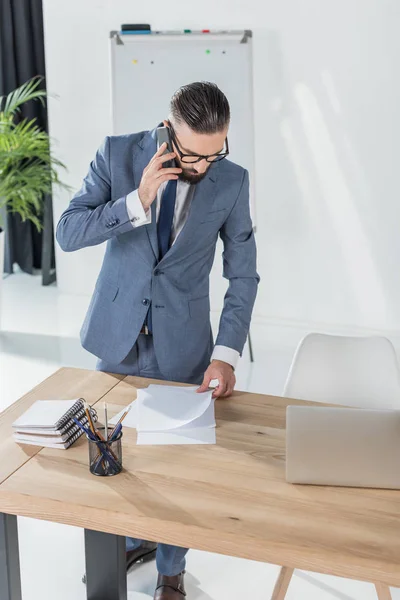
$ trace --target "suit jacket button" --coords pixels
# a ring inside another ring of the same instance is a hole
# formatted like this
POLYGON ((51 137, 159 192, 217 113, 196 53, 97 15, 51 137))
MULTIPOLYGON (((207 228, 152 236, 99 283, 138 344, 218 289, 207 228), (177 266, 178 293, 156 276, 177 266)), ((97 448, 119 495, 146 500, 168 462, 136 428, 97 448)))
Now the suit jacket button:
POLYGON ((150 300, 146 298, 142 300, 142 304, 146 306, 148 306, 150 304, 150 300))

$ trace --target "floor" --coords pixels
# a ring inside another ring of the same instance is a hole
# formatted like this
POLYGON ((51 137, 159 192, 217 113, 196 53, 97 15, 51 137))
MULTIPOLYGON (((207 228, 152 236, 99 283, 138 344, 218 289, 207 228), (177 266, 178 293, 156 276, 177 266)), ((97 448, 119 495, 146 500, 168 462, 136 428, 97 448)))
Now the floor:
MULTIPOLYGON (((78 333, 89 299, 77 296, 62 296, 56 286, 42 288, 40 277, 18 274, 4 278, 1 292, 0 359, 0 412, 61 366, 94 367, 95 359, 80 347, 78 333)), ((22 518, 19 523, 23 600, 84 600, 86 596, 81 577, 84 571, 83 531, 75 528, 22 518)), ((188 600, 267 600, 271 595, 278 570, 276 566, 194 551, 189 553, 187 581, 188 600)), ((282 391, 295 348, 305 332, 299 328, 265 325, 252 327, 255 362, 251 365, 247 348, 237 371, 237 388, 279 395, 282 391)), ((329 600, 371 600, 376 598, 374 587, 369 584, 298 571, 295 575, 286 599, 329 600)), ((155 580, 155 565, 149 563, 131 573, 128 578, 129 600, 148 600, 152 598, 155 580)), ((393 590, 393 600, 400 600, 400 590, 393 590)))

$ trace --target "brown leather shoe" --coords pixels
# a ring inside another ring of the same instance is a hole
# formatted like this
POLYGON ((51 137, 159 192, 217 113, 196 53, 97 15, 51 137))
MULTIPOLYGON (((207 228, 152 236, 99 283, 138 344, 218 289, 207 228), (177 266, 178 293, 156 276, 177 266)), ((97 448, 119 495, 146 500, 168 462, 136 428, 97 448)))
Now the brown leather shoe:
POLYGON ((164 576, 159 574, 158 577, 157 585, 154 597, 154 600, 182 600, 186 597, 186 593, 184 587, 184 578, 185 570, 182 573, 176 576, 164 576))
POLYGON ((139 547, 133 550, 127 551, 126 555, 127 563, 127 572, 129 572, 131 568, 137 564, 140 564, 148 562, 156 558, 157 543, 149 542, 143 542, 139 547))

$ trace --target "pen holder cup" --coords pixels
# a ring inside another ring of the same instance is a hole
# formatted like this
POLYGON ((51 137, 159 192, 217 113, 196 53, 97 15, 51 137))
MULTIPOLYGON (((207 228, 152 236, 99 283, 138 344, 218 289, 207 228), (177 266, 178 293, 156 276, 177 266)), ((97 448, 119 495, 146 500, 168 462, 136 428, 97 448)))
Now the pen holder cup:
MULTIPOLYGON (((94 441, 88 438, 89 448, 89 464, 91 473, 98 476, 111 476, 119 474, 122 469, 122 432, 120 432, 116 438, 111 441, 94 441)), ((101 427, 98 431, 100 432, 103 438, 105 438, 105 429, 101 427)), ((112 428, 109 428, 109 435, 111 434, 112 428)))

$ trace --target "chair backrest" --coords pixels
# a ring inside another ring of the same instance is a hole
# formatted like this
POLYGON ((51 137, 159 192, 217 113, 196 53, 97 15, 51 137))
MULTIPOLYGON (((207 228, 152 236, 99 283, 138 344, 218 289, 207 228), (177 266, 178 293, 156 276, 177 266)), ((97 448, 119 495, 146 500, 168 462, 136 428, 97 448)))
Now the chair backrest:
POLYGON ((391 342, 383 337, 354 337, 336 336, 312 333, 306 336, 300 343, 294 356, 284 390, 285 397, 367 408, 387 408, 400 409, 400 375, 396 352, 391 342))

